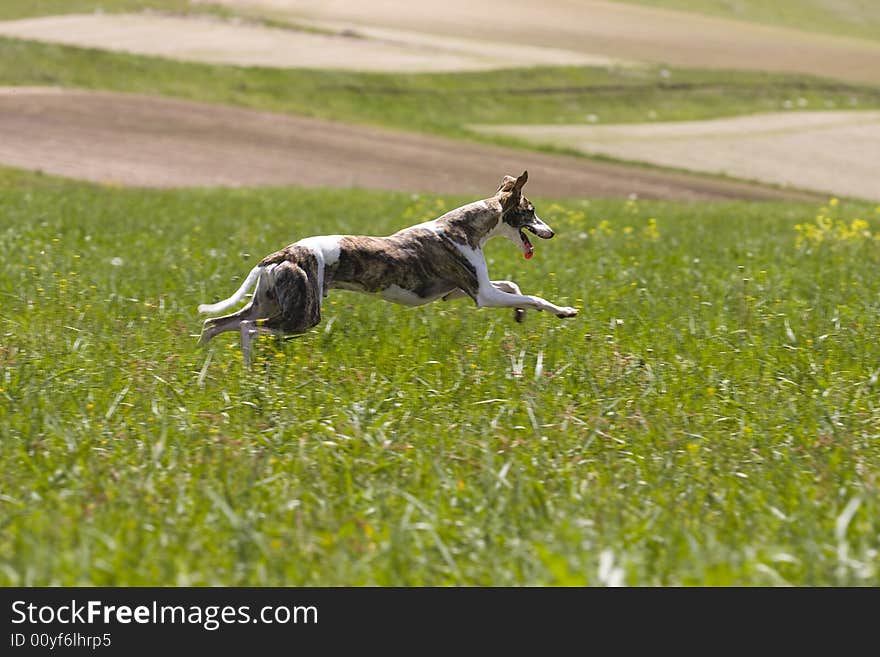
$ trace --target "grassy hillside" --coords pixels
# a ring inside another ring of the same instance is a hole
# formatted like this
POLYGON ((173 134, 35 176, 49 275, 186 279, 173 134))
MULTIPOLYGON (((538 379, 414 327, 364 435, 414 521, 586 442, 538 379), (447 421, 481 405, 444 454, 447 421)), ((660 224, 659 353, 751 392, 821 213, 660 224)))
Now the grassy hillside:
POLYGON ((0 20, 11 20, 37 16, 82 13, 91 13, 97 11, 114 11, 121 12, 151 9, 182 12, 193 10, 188 0, 4 0, 0 5, 0 20))
POLYGON ((878 405, 880 210, 866 205, 597 203, 537 202, 540 213, 559 233, 527 263, 509 243, 489 244, 490 270, 532 292, 583 308, 581 316, 566 322, 534 312, 519 326, 506 310, 477 309, 464 300, 409 310, 343 291, 330 294, 321 326, 298 340, 258 342, 256 369, 244 372, 233 336, 221 336, 206 350, 196 348, 196 304, 228 295, 260 255, 298 237, 325 232, 386 232, 431 216, 464 200, 341 190, 136 191, 80 185, 27 174, 2 171, 0 182, 0 289, 5 290, 0 352, 0 584, 779 584, 878 584, 880 409, 878 405))
POLYGON ((565 67, 456 74, 382 74, 215 66, 57 46, 0 38, 0 85, 57 85, 165 95, 364 123, 368 123, 455 136, 468 135, 467 124, 526 123, 630 122, 701 119, 783 109, 880 108, 880 89, 831 82, 805 76, 651 68, 609 70, 565 67))
POLYGON ((703 13, 716 16, 797 29, 880 41, 880 4, 874 0, 776 0, 769 2, 762 0, 620 0, 626 2, 658 7, 703 13))

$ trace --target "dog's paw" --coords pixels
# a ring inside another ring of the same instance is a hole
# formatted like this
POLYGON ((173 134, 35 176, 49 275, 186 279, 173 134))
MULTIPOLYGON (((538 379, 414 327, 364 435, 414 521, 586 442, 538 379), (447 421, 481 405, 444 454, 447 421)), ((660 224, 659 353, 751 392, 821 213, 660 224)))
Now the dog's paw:
POLYGON ((564 307, 559 309, 562 311, 557 313, 557 317, 562 318, 567 318, 576 316, 579 312, 578 309, 571 307, 564 307))

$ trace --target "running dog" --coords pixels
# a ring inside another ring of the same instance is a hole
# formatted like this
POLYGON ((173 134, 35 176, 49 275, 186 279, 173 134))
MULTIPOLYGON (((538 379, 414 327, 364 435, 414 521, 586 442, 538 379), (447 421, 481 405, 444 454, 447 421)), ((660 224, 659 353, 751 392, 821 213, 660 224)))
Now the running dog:
POLYGON ((302 334, 320 322, 322 299, 334 288, 377 294, 385 300, 409 306, 419 306, 441 298, 445 300, 468 296, 480 307, 513 307, 516 321, 522 321, 526 308, 551 312, 561 318, 574 317, 578 309, 559 306, 537 296, 524 295, 514 281, 491 281, 481 247, 492 237, 503 236, 518 245, 526 259, 533 257, 534 249, 525 230, 542 239, 552 238, 555 232, 536 215, 534 205, 521 193, 529 175, 524 171, 520 177, 505 176, 494 196, 452 210, 436 219, 407 228, 387 237, 331 235, 305 238, 262 259, 250 272, 238 290, 226 300, 197 307, 201 314, 215 314, 226 310, 239 303, 255 287, 251 302, 235 314, 205 320, 199 343, 203 345, 222 332, 239 331, 245 364, 250 366, 253 339, 260 333, 283 335, 302 334))

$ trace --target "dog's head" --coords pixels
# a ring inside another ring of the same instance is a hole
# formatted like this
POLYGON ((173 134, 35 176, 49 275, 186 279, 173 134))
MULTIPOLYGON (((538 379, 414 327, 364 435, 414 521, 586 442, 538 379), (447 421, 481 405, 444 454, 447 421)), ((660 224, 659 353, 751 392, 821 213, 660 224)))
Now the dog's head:
POLYGON ((526 259, 530 259, 534 254, 534 248, 525 232, 527 231, 543 239, 551 239, 554 235, 554 231, 536 215, 534 206, 522 193, 522 189, 528 179, 528 172, 524 171, 522 175, 517 178, 510 176, 504 176, 496 193, 501 203, 502 211, 502 220, 498 232, 509 239, 520 247, 526 259))

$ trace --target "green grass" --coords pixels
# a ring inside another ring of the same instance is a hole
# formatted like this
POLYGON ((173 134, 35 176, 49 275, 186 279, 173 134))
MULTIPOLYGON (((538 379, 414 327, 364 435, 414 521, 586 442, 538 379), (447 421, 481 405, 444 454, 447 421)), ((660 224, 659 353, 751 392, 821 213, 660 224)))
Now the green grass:
POLYGON ((343 291, 330 294, 321 326, 301 338, 283 343, 261 338, 254 371, 244 371, 233 335, 220 336, 207 350, 195 347, 196 304, 226 297, 259 256, 299 237, 330 232, 386 233, 467 200, 347 190, 137 191, 84 185, 3 170, 0 174, 0 285, 4 298, 0 342, 0 584, 348 584, 597 584, 619 577, 627 584, 880 585, 880 405, 877 400, 880 347, 879 210, 867 205, 695 204, 628 202, 555 203, 537 199, 540 213, 559 233, 526 263, 511 244, 491 242, 487 250, 493 275, 516 280, 528 291, 584 309, 569 322, 534 312, 519 326, 507 310, 477 309, 464 300, 409 310, 343 291), (599 574, 603 553, 615 566, 599 574))
POLYGON ((0 85, 56 85, 164 95, 449 135, 489 139, 471 134, 465 126, 480 123, 584 123, 593 114, 598 122, 638 122, 650 120, 692 120, 784 109, 880 108, 880 89, 832 82, 804 76, 653 68, 621 69, 569 68, 565 67, 455 74, 374 74, 333 71, 285 70, 203 65, 0 38, 0 85))
POLYGON ((0 20, 11 20, 41 16, 80 13, 92 13, 96 11, 113 12, 130 12, 150 9, 173 12, 188 12, 199 8, 192 6, 188 0, 4 0, 0 5, 0 20))
POLYGON ((880 39, 880 4, 874 0, 777 0, 770 2, 763 0, 621 0, 637 4, 702 13, 716 16, 822 33, 875 40, 880 39))

